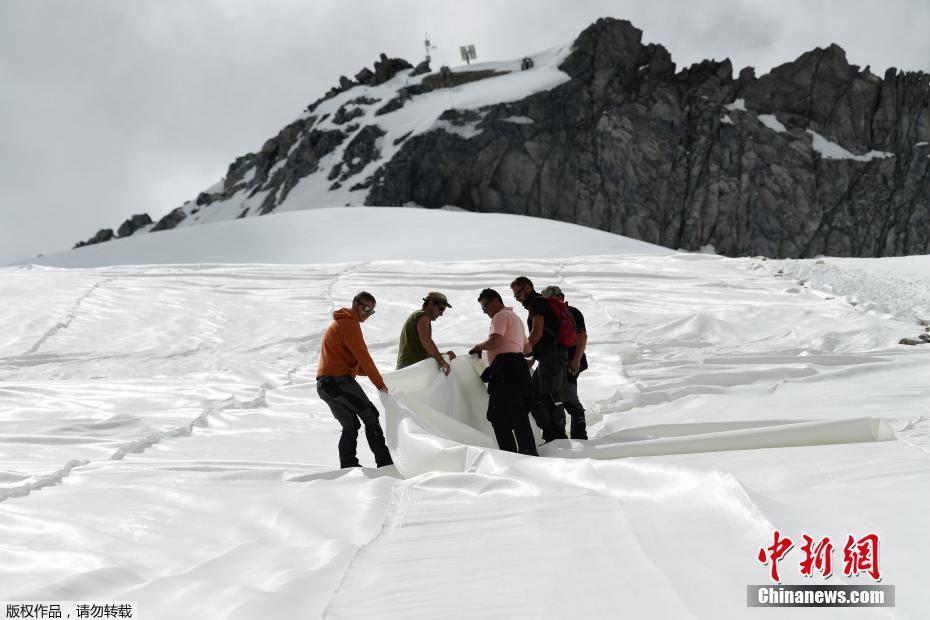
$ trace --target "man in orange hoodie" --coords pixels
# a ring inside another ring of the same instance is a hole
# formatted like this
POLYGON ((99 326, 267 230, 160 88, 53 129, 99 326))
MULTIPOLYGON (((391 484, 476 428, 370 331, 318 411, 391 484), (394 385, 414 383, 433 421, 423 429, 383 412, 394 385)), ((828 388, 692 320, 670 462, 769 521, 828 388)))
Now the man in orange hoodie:
POLYGON ((317 391, 319 396, 330 408, 334 416, 343 428, 338 446, 341 467, 360 467, 356 453, 358 432, 360 428, 359 417, 365 426, 365 435, 379 468, 393 463, 385 441, 383 431, 379 422, 379 412, 367 397, 355 379, 357 375, 368 376, 378 390, 387 393, 387 389, 382 378, 369 353, 361 331, 361 324, 375 313, 376 299, 369 293, 362 291, 354 297, 351 308, 340 308, 333 313, 333 321, 324 333, 317 375, 317 391))

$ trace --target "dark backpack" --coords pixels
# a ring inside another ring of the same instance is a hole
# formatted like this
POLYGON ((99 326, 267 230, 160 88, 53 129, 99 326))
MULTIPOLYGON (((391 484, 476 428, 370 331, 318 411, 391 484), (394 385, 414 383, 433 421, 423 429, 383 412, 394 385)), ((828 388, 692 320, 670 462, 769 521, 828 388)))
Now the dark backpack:
POLYGON ((576 345, 577 341, 577 330, 574 318, 570 312, 566 303, 554 297, 546 297, 558 322, 558 330, 555 335, 559 343, 565 347, 572 347, 576 345))

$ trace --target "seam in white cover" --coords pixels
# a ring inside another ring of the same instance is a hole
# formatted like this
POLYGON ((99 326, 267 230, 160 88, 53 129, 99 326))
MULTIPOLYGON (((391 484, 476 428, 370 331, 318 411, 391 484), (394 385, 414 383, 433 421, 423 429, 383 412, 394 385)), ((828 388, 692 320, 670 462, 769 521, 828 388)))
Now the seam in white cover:
POLYGON ((322 611, 321 618, 329 617, 330 609, 337 596, 344 588, 347 578, 360 555, 371 546, 380 540, 387 531, 400 528, 402 523, 407 501, 407 484, 405 480, 400 480, 392 486, 392 496, 380 528, 371 540, 357 548, 355 552, 347 564, 342 576, 322 611))

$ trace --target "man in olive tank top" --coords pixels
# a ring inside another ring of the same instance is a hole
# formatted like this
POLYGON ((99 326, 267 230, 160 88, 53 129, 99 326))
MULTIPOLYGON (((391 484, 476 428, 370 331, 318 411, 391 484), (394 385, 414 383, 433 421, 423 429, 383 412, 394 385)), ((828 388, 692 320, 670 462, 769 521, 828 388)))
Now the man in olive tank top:
MULTIPOLYGON (((431 331, 431 323, 444 313, 447 308, 452 308, 443 292, 429 292, 423 300, 422 308, 412 313, 405 322, 400 335, 398 356, 396 368, 400 369, 428 358, 433 358, 447 376, 450 371, 450 366, 438 349, 432 338, 431 331)), ((450 360, 455 358, 455 354, 451 350, 446 353, 450 360)))

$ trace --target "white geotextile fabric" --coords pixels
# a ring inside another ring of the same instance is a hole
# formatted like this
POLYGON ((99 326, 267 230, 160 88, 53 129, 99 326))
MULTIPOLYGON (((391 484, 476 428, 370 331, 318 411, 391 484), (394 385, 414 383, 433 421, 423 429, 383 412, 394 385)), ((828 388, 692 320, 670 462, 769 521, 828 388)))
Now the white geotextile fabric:
MULTIPOLYGON (((386 411, 388 441, 400 472, 407 477, 430 471, 468 471, 472 460, 484 458, 488 449, 498 452, 492 429, 486 418, 488 396, 479 375, 485 364, 471 356, 454 359, 449 377, 439 372, 434 362, 428 360, 388 375, 391 394, 381 398, 386 411)), ((559 440, 540 447, 540 456, 570 459, 588 458, 602 460, 641 456, 653 456, 739 450, 856 443, 894 440, 894 432, 886 421, 872 418, 856 418, 844 420, 795 421, 783 420, 680 424, 628 429, 585 441, 559 440)))
MULTIPOLYGON (((745 586, 768 583, 767 568, 755 559, 759 548, 770 543, 775 528, 799 538, 802 531, 839 538, 849 532, 886 531, 885 563, 899 587, 914 590, 927 535, 920 521, 906 517, 913 489, 888 483, 897 479, 926 480, 928 460, 905 454, 885 421, 868 419, 828 422, 755 421, 654 426, 615 433, 586 442, 560 441, 542 447, 543 459, 497 450, 484 414, 488 398, 478 377, 481 362, 459 357, 444 378, 431 360, 385 376, 392 393, 380 396, 386 411, 386 435, 399 473, 406 479, 395 485, 385 521, 374 543, 361 550, 328 609, 328 617, 434 617, 437 609, 455 609, 455 616, 473 618, 648 617, 652 618, 761 617, 760 610, 745 607, 745 586)), ((828 611, 795 609, 791 617, 915 617, 904 610, 846 609, 828 611)), ((782 583, 812 583, 785 563, 782 583)), ((871 583, 866 580, 835 575, 830 583, 871 583)))

